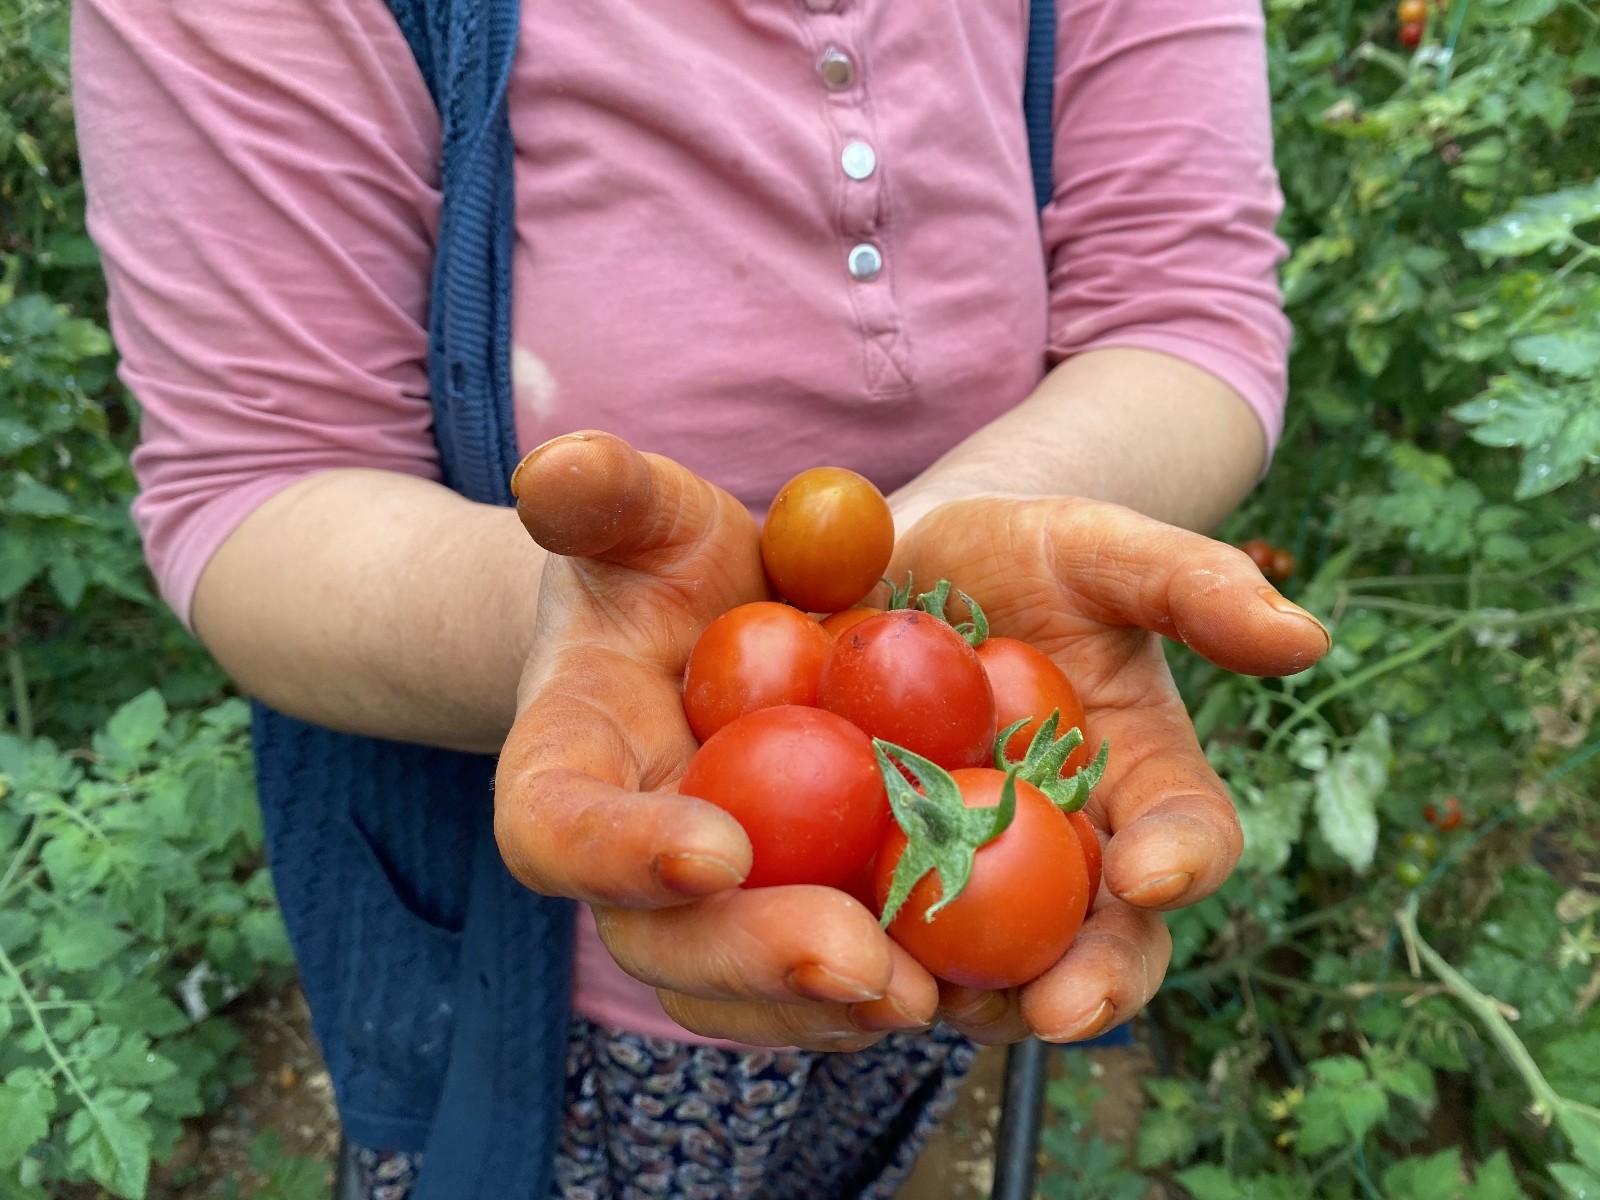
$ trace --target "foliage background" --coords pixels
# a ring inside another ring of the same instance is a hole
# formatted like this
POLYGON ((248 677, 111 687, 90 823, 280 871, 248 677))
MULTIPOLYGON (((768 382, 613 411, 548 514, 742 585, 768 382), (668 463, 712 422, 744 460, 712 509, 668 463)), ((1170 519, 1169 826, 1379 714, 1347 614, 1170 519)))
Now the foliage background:
MULTIPOLYGON (((1132 1199, 1156 1182, 1200 1200, 1321 1196, 1429 1200, 1600 1195, 1600 815, 1600 313, 1600 11, 1582 0, 1463 0, 1431 5, 1422 48, 1401 50, 1392 3, 1272 0, 1267 4, 1280 171, 1287 199, 1285 288, 1296 329, 1292 422, 1272 472, 1224 534, 1272 539, 1299 560, 1286 589, 1333 627, 1337 647, 1318 668, 1284 682, 1227 677, 1178 651, 1172 657, 1209 753, 1234 789, 1249 838, 1245 866, 1219 897, 1174 919, 1175 968, 1141 1032, 1162 1065, 1135 1148, 1083 1143, 1078 1130, 1093 1084, 1073 1076, 1056 1085, 1045 1196, 1132 1199), (1429 824, 1451 796, 1464 816, 1451 830, 1429 824)), ((152 595, 127 515, 133 404, 115 383, 95 251, 84 233, 66 82, 67 16, 64 0, 0 0, 0 863, 0 1199, 146 1193, 150 1168, 248 1067, 222 1001, 290 968, 261 860, 242 704, 152 595)), ((264 1148, 272 1196, 313 1195, 316 1187, 264 1148)))

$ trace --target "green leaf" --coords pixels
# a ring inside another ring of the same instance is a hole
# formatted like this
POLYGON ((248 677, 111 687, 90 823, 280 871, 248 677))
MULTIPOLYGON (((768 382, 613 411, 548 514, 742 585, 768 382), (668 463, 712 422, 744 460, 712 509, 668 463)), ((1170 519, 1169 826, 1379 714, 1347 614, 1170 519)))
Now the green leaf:
POLYGON ((1451 1149, 1428 1157, 1412 1157, 1397 1162, 1383 1173, 1383 1190, 1386 1200, 1456 1200, 1460 1197, 1463 1173, 1460 1149, 1451 1149))
POLYGON ((1512 343, 1512 353, 1522 364, 1575 379, 1590 378, 1600 367, 1600 330, 1570 329, 1559 332, 1522 337, 1512 343))
POLYGON ((107 724, 106 733, 113 743, 135 756, 149 749, 159 737, 168 719, 168 709, 164 698, 157 689, 150 688, 120 707, 107 724))
POLYGON ((70 1160, 73 1166, 83 1170, 108 1190, 126 1200, 143 1200, 147 1190, 150 1165, 151 1128, 142 1116, 151 1101, 148 1095, 110 1086, 93 1095, 93 1108, 79 1111, 68 1125, 68 1140, 75 1148, 70 1160))
POLYGON ((33 1067, 19 1067, 8 1074, 0 1085, 0 1170, 8 1170, 18 1164, 34 1145, 45 1138, 49 1131, 49 1119, 55 1108, 56 1096, 50 1078, 43 1070, 33 1067))
POLYGON ((1174 1177, 1196 1200, 1305 1200, 1309 1194, 1303 1181, 1270 1175, 1243 1176, 1212 1164, 1205 1164, 1177 1172, 1174 1177))
POLYGON ((1593 1171, 1600 1172, 1600 1119, 1592 1117, 1580 1110, 1564 1106, 1557 1110, 1556 1117, 1558 1125, 1571 1144, 1574 1155, 1582 1165, 1593 1171))
POLYGON ((23 516, 50 517, 66 515, 71 512, 72 506, 68 497, 60 491, 41 482, 25 472, 17 472, 12 476, 13 486, 11 493, 0 506, 0 510, 23 516))
POLYGON ((1375 855, 1378 831, 1377 798, 1388 777, 1388 766, 1391 750, 1388 720, 1380 713, 1374 716, 1346 750, 1331 757, 1329 765, 1315 777, 1313 799, 1320 833, 1332 851, 1357 872, 1368 870, 1375 855))
POLYGON ((88 585, 88 577, 81 563, 75 556, 64 553, 51 561, 49 572, 50 584, 66 610, 74 610, 81 601, 88 585))
POLYGON ((1600 1195, 1600 1176, 1574 1165, 1568 1164, 1552 1164, 1549 1169, 1551 1175, 1561 1186, 1570 1200, 1591 1200, 1600 1195))
POLYGON ((44 569, 45 561, 36 541, 22 531, 13 528, 0 535, 0 601, 7 600, 21 592, 44 569))
POLYGON ((132 935, 118 928, 108 920, 78 910, 52 919, 42 935, 47 951, 57 967, 66 972, 90 970, 108 962, 132 943, 132 935))
POLYGON ((1158 1108, 1146 1114, 1139 1127, 1137 1146, 1137 1166, 1146 1170, 1184 1159, 1191 1155, 1197 1144, 1197 1135, 1192 1123, 1179 1113, 1171 1110, 1158 1108))
POLYGON ((1244 835, 1244 850, 1239 863, 1241 870, 1276 872, 1285 865, 1294 846, 1299 840, 1313 789, 1303 780, 1286 780, 1264 789, 1248 785, 1239 791, 1238 816, 1244 835))
POLYGON ((1475 1183, 1464 1193, 1463 1200, 1526 1200, 1526 1194, 1519 1185, 1506 1151, 1498 1150, 1479 1167, 1475 1183))
POLYGON ((1504 215, 1463 235, 1463 242, 1486 259, 1502 257, 1522 257, 1567 242, 1577 226, 1600 217, 1600 179, 1589 184, 1525 199, 1504 215))

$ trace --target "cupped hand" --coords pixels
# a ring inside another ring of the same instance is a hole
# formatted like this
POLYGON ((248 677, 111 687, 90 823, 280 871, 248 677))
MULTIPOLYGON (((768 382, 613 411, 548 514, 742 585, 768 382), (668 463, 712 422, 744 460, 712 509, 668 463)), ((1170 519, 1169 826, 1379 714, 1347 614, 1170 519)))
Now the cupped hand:
POLYGON ((518 716, 501 753, 496 780, 495 832, 502 856, 515 877, 537 892, 574 898, 592 906, 603 942, 625 971, 656 987, 668 1014, 694 1032, 752 1044, 852 1050, 874 1042, 890 1029, 919 1027, 934 1019, 936 983, 885 936, 864 906, 840 892, 822 887, 739 888, 752 862, 749 842, 736 820, 715 805, 677 794, 676 783, 697 746, 682 712, 680 683, 690 650, 703 628, 731 606, 770 597, 760 562, 758 529, 743 505, 670 460, 640 453, 613 435, 589 432, 561 437, 536 449, 521 462, 512 482, 523 524, 550 554, 542 580, 534 645, 519 688, 518 716))
POLYGON ((940 1007, 946 1019, 983 1043, 1013 1042, 1031 1032, 1050 1042, 1090 1038, 1130 1018, 1151 999, 1165 974, 1172 947, 1161 912, 1194 903, 1216 891, 1233 869, 1242 848, 1241 828, 1225 786, 1206 761, 1167 665, 1161 639, 1178 640, 1226 670, 1261 676, 1292 674, 1314 664, 1330 648, 1327 630, 1271 587, 1244 552, 1206 537, 1154 521, 1121 506, 1076 498, 983 496, 949 502, 931 511, 901 536, 889 578, 903 581, 909 571, 921 588, 946 578, 982 606, 993 633, 1025 640, 1047 653, 1068 673, 1085 705, 1088 743, 1110 742, 1109 767, 1085 810, 1105 841, 1104 880, 1093 914, 1058 965, 1034 982, 1009 993, 985 993, 945 986, 940 1007))

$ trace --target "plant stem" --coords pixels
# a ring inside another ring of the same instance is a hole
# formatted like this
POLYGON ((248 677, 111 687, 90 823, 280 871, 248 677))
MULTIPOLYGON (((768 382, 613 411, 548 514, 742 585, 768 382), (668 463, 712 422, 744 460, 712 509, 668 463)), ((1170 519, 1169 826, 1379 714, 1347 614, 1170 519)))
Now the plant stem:
POLYGON ((1565 1097, 1551 1086, 1528 1050, 1514 1031, 1495 1000, 1475 987, 1421 937, 1416 920, 1417 900, 1413 895, 1394 916, 1411 954, 1428 968, 1441 982, 1483 1025, 1534 1097, 1532 1112, 1546 1124, 1561 1110, 1578 1113, 1600 1121, 1600 1110, 1565 1097))
POLYGON ((4 950, 0 948, 0 972, 12 981, 17 991, 20 1002, 40 1035, 47 1054, 96 1124, 104 1129, 105 1123, 98 1109, 61 1053, 44 1021, 43 1014, 29 991, 26 981, 4 950))
POLYGON ((22 870, 42 837, 42 822, 36 817, 32 817, 27 832, 7 867, 4 876, 0 878, 0 903, 8 897, 14 880, 22 870))
POLYGON ((1269 757, 1295 727, 1326 704, 1339 696, 1364 686, 1372 680, 1388 672, 1426 657, 1481 620, 1477 614, 1468 614, 1405 650, 1355 673, 1332 685, 1306 702, 1305 708, 1279 725, 1265 743, 1260 753, 1262 757, 1269 757))

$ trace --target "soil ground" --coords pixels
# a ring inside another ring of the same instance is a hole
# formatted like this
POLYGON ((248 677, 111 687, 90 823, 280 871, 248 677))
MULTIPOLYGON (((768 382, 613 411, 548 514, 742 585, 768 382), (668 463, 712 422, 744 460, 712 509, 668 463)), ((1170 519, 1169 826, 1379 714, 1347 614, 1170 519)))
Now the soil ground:
MULTIPOLYGON (((237 1002, 231 1013, 255 1054, 255 1079, 234 1091, 220 1110, 188 1132, 173 1159, 158 1169, 149 1192, 153 1200, 218 1200, 231 1195, 251 1197, 263 1182, 250 1165, 248 1150, 259 1133, 272 1130, 282 1139, 285 1153, 327 1164, 329 1196, 338 1137, 331 1085, 309 1030, 308 1015, 299 991, 291 988, 279 993, 237 1002)), ((994 1143, 1004 1089, 1005 1050, 997 1048, 983 1050, 956 1106, 922 1156, 898 1200, 987 1200, 992 1183, 994 1143)), ((1139 1082, 1153 1070, 1147 1052, 1135 1048, 1084 1050, 1105 1096, 1094 1121, 1095 1131, 1109 1140, 1128 1143, 1137 1129, 1143 1092, 1139 1082)))

